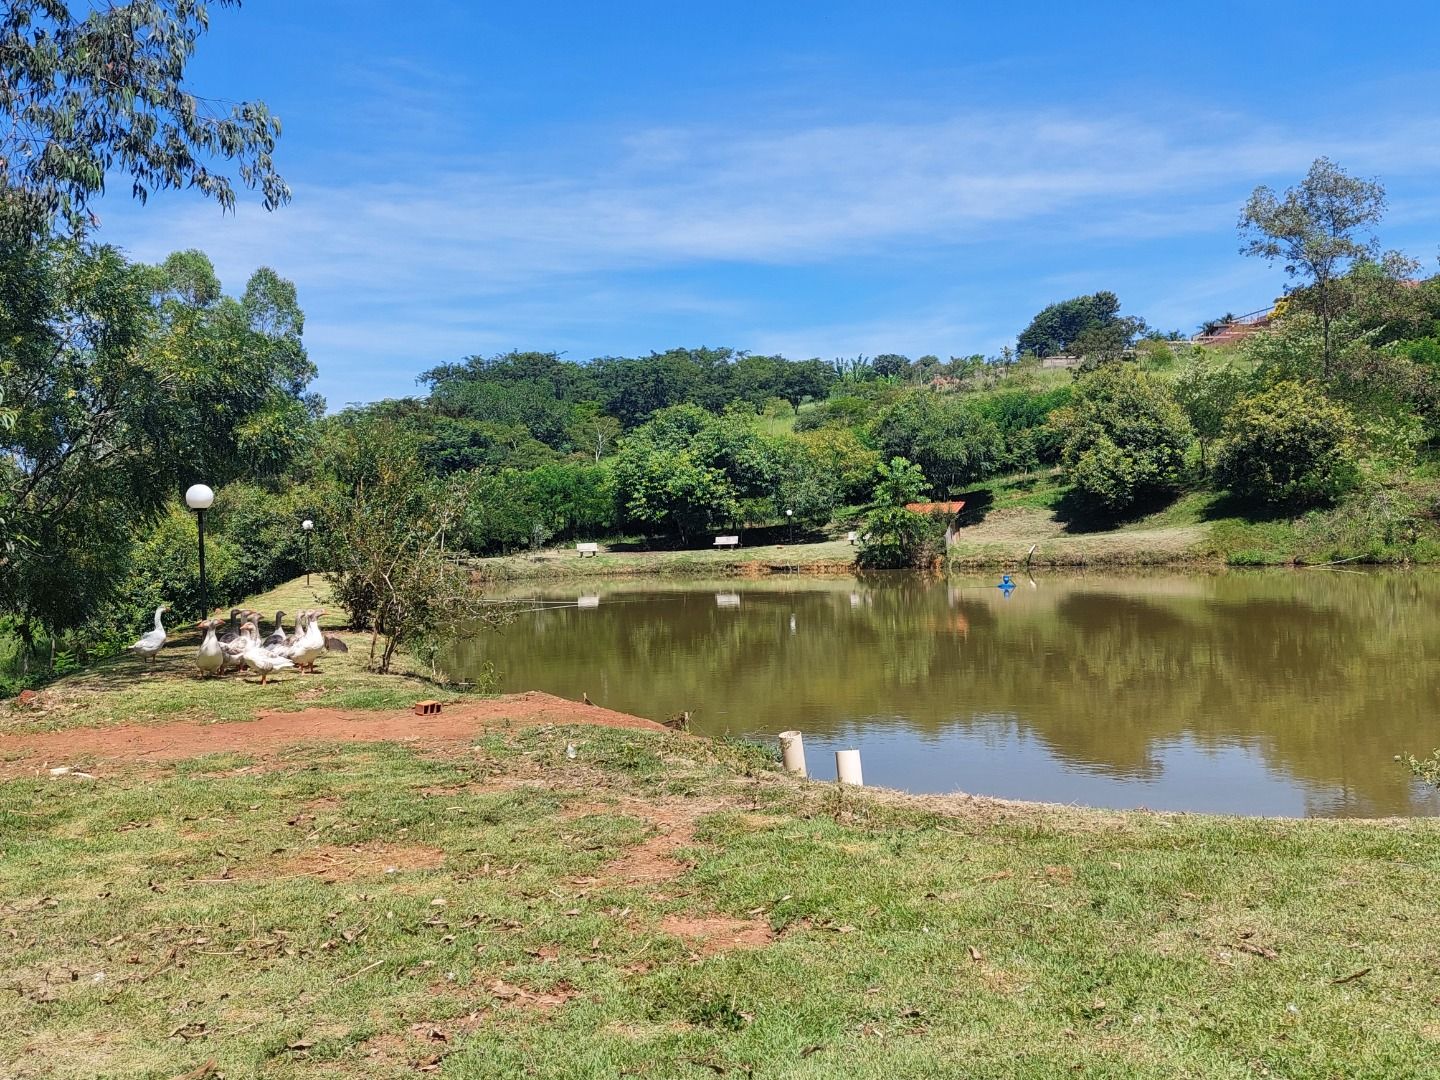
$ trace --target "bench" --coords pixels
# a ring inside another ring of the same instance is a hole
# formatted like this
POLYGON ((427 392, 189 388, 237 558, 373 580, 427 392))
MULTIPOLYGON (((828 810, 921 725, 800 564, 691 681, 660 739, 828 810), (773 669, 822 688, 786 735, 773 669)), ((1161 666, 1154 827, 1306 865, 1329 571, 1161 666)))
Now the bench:
POLYGON ((857 531, 850 531, 847 535, 847 540, 851 545, 855 545, 858 542, 859 536, 857 531))
POLYGON ((718 547, 738 547, 740 539, 738 535, 730 536, 715 536, 713 546, 718 547))
POLYGON ((598 555, 598 543, 576 543, 576 549, 581 558, 598 555))

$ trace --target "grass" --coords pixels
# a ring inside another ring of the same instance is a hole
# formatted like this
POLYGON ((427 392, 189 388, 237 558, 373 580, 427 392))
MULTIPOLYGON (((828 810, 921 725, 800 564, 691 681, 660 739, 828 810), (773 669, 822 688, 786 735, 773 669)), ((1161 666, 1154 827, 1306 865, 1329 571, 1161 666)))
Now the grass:
POLYGON ((69 777, 15 780, 0 786, 0 930, 7 962, 0 1008, 0 1067, 13 1077, 178 1076, 212 1063, 225 1076, 407 1076, 433 1066, 454 1077, 892 1077, 897 1076, 1300 1077, 1420 1075, 1432 1066, 1440 1029, 1434 1018, 1432 896, 1440 851, 1433 823, 1276 822, 1096 812, 850 792, 778 778, 756 750, 674 736, 584 728, 488 734, 473 746, 426 754, 392 746, 295 749, 276 761, 202 760, 88 782, 69 777), (669 837, 674 850, 638 878, 625 869, 669 837))
MULTIPOLYGON (((776 773, 771 752, 750 744, 592 727, 500 726, 461 743, 429 748, 382 743, 294 746, 267 757, 211 753, 168 764, 99 764, 94 780, 10 761, 0 789, 0 1075, 8 1077, 404 1077, 431 1071, 458 1078, 745 1077, 1383 1077, 1425 1075, 1437 1051, 1433 893, 1440 862, 1440 822, 1281 821, 1094 811, 953 797, 913 797, 795 781, 776 773)), ((57 682, 46 725, 69 727, 284 707, 290 679, 270 687, 192 680, 179 667, 134 680, 84 673, 57 682)), ((414 700, 414 683, 363 674, 351 656, 327 665, 325 702, 414 700)))
POLYGON ((855 548, 843 539, 817 542, 716 549, 603 552, 593 557, 580 558, 572 545, 528 554, 476 559, 473 565, 484 575, 495 580, 572 579, 634 575, 735 577, 785 573, 795 571, 845 573, 853 569, 855 548))
MULTIPOLYGON (((36 731, 192 720, 220 722, 250 719, 258 709, 289 711, 309 708, 322 699, 326 706, 344 709, 389 709, 409 707, 419 696, 448 702, 462 696, 461 690, 437 685, 402 657, 395 675, 383 676, 367 671, 369 636, 340 633, 352 650, 347 654, 328 652, 319 662, 317 676, 283 675, 261 687, 254 676, 201 679, 192 661, 201 636, 191 623, 172 618, 167 644, 150 672, 145 662, 128 654, 100 662, 48 686, 35 704, 22 710, 13 703, 0 702, 0 731, 36 731)), ((268 633, 276 609, 294 612, 328 602, 322 579, 317 575, 309 588, 301 577, 244 603, 266 614, 262 633, 268 633)), ((332 632, 344 627, 344 615, 333 611, 320 620, 332 632)))

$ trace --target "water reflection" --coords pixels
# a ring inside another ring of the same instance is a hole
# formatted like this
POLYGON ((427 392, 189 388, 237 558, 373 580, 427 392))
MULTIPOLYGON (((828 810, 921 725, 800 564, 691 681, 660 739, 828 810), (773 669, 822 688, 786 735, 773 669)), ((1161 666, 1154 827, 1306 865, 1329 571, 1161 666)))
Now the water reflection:
POLYGON ((605 586, 581 599, 595 602, 530 612, 502 633, 476 639, 450 659, 457 675, 492 661, 509 690, 537 688, 658 719, 689 708, 699 733, 772 734, 791 727, 804 731, 815 776, 833 775, 833 749, 854 745, 863 750, 867 781, 919 791, 954 791, 1109 805, 1276 814, 1437 814, 1440 798, 1415 784, 1392 759, 1397 752, 1425 753, 1440 743, 1436 719, 1440 605, 1440 574, 1343 575, 1304 571, 1192 576, 1018 578, 1014 590, 997 590, 994 580, 933 582, 903 575, 862 582, 793 579, 685 586, 605 586))

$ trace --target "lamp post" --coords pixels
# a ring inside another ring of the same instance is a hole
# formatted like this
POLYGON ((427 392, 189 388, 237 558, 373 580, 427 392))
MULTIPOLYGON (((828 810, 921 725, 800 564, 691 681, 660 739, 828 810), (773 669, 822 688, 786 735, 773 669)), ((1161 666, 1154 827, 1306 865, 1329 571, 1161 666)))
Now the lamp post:
POLYGON ((204 527, 205 512, 214 502, 214 492, 209 486, 202 484, 194 484, 187 489, 184 496, 187 506, 196 512, 198 525, 199 577, 202 619, 208 617, 209 611, 205 563, 204 527))
POLYGON ((301 524, 305 539, 306 581, 306 587, 308 588, 310 584, 311 558, 311 537, 314 526, 313 520, 306 518, 301 524))
POLYGON ((785 512, 787 519, 789 539, 789 543, 793 546, 793 509, 787 508, 785 512))

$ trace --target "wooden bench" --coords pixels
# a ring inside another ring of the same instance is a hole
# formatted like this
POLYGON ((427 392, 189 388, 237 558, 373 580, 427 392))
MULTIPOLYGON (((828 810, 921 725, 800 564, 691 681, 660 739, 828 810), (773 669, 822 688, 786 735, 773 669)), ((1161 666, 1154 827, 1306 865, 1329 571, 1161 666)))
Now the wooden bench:
POLYGON ((718 547, 738 547, 740 540, 738 535, 730 536, 716 536, 713 542, 713 546, 718 547))
POLYGON ((576 543, 576 549, 582 559, 587 556, 593 557, 598 555, 598 544, 592 542, 588 543, 576 543))

